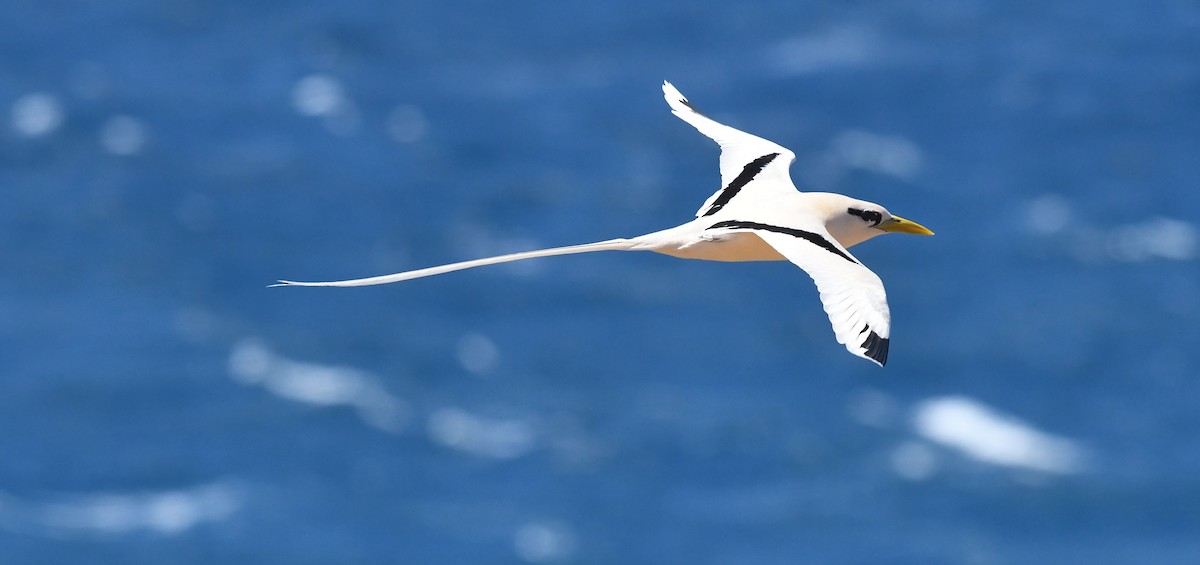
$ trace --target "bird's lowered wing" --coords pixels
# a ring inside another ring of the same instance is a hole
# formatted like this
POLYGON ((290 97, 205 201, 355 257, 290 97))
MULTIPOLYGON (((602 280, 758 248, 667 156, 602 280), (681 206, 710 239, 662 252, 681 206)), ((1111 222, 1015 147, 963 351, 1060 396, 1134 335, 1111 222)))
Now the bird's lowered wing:
POLYGON ((803 269, 816 283, 824 309, 828 315, 838 342, 844 344, 851 353, 873 361, 882 366, 887 363, 890 329, 890 313, 883 284, 877 275, 863 265, 829 235, 823 228, 811 226, 804 229, 741 221, 726 221, 715 224, 711 229, 727 229, 752 232, 793 263, 803 269))
POLYGON ((663 87, 664 96, 674 114, 720 145, 721 150, 720 165, 722 188, 712 195, 696 213, 696 217, 710 216, 720 211, 741 193, 778 191, 789 192, 796 190, 789 173, 789 167, 796 157, 793 152, 775 143, 720 123, 701 113, 669 82, 664 82, 663 87))

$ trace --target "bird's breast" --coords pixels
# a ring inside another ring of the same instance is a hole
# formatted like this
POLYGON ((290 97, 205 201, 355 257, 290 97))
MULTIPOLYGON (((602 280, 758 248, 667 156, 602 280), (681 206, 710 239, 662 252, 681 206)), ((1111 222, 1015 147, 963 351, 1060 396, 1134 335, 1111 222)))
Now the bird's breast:
POLYGON ((659 253, 681 258, 728 262, 769 261, 783 261, 787 259, 756 234, 744 232, 731 232, 733 233, 704 234, 681 245, 664 246, 652 250, 659 253))

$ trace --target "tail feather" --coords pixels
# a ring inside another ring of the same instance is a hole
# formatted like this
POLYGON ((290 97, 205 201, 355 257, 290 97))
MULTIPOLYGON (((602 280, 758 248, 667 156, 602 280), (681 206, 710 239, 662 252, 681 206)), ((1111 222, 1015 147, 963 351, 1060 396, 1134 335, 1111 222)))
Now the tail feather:
POLYGON ((304 282, 281 280, 270 287, 289 286, 353 287, 385 284, 416 279, 466 269, 488 265, 542 257, 612 250, 633 250, 636 242, 626 239, 614 239, 600 242, 516 253, 449 264, 387 275, 358 279, 324 282, 304 282))

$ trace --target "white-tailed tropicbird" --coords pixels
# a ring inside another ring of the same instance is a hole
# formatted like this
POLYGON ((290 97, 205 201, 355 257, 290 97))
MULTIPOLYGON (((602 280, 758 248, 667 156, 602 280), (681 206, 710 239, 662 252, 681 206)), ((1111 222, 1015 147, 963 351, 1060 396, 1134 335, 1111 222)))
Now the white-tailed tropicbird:
POLYGON ((922 225, 891 214, 880 205, 831 193, 799 192, 790 178, 789 168, 796 154, 780 145, 720 123, 699 112, 673 85, 665 81, 661 89, 673 113, 719 144, 722 188, 707 199, 693 220, 678 226, 636 237, 503 255, 375 277, 329 282, 300 282, 280 280, 278 286, 362 286, 392 283, 486 265, 541 257, 600 251, 650 251, 683 258, 722 261, 790 261, 808 273, 815 283, 837 339, 852 353, 883 366, 889 354, 890 315, 882 280, 847 251, 847 248, 887 232, 934 235, 922 225))

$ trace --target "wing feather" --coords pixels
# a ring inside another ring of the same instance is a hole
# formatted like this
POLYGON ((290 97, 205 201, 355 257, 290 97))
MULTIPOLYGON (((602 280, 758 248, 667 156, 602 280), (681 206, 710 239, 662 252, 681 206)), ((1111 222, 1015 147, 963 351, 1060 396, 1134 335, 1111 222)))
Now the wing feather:
POLYGON ((669 82, 663 82, 664 97, 675 115, 694 127, 703 134, 717 142, 721 149, 720 164, 722 188, 712 195, 697 212, 696 217, 710 215, 725 207, 740 192, 796 192, 795 187, 790 177, 789 168, 796 156, 793 152, 773 142, 720 123, 701 113, 669 82))
MULTIPOLYGON (((760 230, 752 231, 790 261, 805 271, 814 281, 838 342, 845 345, 852 354, 871 360, 882 366, 886 364, 890 331, 890 313, 883 284, 877 275, 855 259, 851 262, 830 252, 806 239, 779 232, 760 230)), ((842 250, 847 256, 853 257, 821 228, 811 230, 842 250)))

